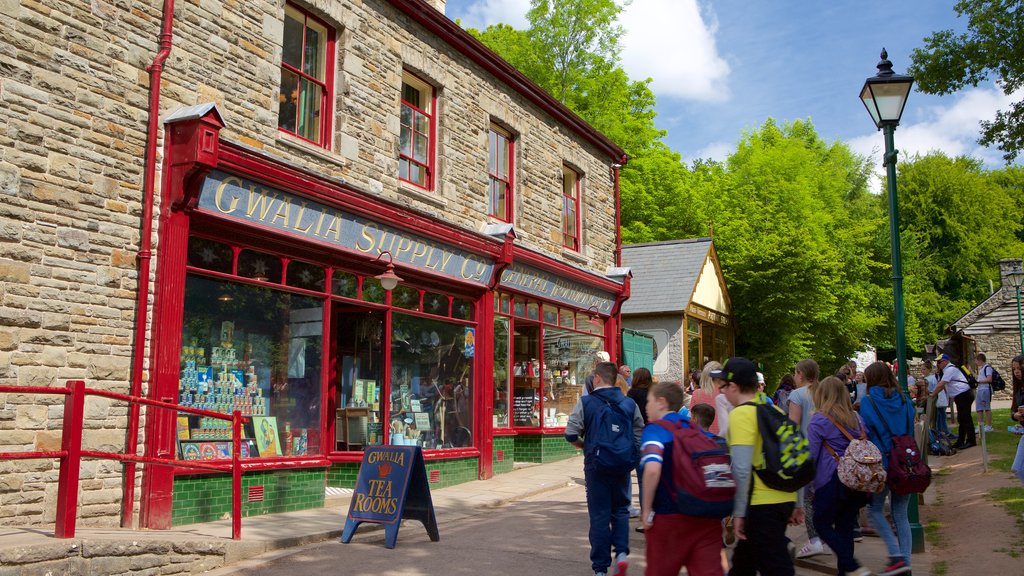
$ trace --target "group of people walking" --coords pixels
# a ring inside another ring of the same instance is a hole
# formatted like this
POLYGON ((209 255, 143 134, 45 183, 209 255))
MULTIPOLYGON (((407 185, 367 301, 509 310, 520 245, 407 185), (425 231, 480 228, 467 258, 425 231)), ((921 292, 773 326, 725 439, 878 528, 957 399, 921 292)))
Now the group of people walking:
MULTIPOLYGON (((786 534, 787 526, 805 523, 810 545, 835 554, 837 574, 858 576, 910 574, 911 541, 906 484, 890 487, 885 472, 915 464, 902 454, 895 463, 890 456, 894 445, 914 434, 915 404, 899 387, 891 367, 876 361, 864 371, 865 386, 856 406, 845 381, 836 375, 820 379, 819 365, 811 359, 800 361, 783 384, 784 399, 774 401, 763 392, 763 378, 752 361, 734 356, 722 365, 710 363, 684 387, 672 382, 652 382, 647 372, 627 395, 614 385, 618 370, 612 362, 598 362, 593 375, 593 391, 576 405, 566 425, 565 439, 583 449, 590 527, 591 563, 595 576, 625 576, 629 566, 629 477, 636 466, 640 497, 640 530, 645 534, 647 576, 676 576, 684 566, 690 576, 788 576, 794 574, 795 547, 786 534), (884 542, 890 559, 874 573, 856 559, 854 542, 860 510, 865 507, 872 526, 884 542), (622 463, 611 456, 621 450, 622 463), (730 558, 726 547, 736 541, 730 558)), ((943 378, 935 387, 956 388, 943 378)), ((1024 391, 1019 416, 1024 423, 1024 391)))

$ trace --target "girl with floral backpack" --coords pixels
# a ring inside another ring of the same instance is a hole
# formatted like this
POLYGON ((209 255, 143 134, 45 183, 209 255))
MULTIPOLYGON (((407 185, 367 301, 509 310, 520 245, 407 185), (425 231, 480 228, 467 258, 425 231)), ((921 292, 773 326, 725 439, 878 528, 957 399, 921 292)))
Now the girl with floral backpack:
MULTIPOLYGON (((864 422, 854 410, 846 386, 838 377, 827 377, 811 391, 816 409, 807 430, 811 454, 816 460, 816 474, 814 479, 813 524, 820 537, 836 554, 838 575, 865 576, 872 573, 854 558, 854 531, 859 511, 866 503, 867 493, 849 487, 847 483, 855 484, 850 477, 851 458, 847 458, 847 450, 864 449, 863 442, 869 445, 864 422), (841 478, 841 466, 844 473, 841 478)), ((877 455, 877 463, 881 462, 881 455, 877 455)), ((880 482, 884 483, 884 472, 880 482)))

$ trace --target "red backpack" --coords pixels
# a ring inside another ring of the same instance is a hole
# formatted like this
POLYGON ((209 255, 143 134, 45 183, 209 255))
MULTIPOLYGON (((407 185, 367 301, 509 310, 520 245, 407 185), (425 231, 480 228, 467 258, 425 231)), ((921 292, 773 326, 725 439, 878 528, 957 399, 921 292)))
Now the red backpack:
MULTIPOLYGON (((694 517, 723 518, 732 513, 736 484, 731 471, 731 459, 728 452, 696 426, 684 426, 680 423, 661 420, 654 422, 672 434, 672 481, 674 488, 670 493, 679 513, 694 517)), ((664 470, 661 479, 667 485, 664 470)))
MULTIPOLYGON (((932 472, 922 458, 921 452, 913 436, 905 435, 893 435, 886 422, 875 405, 868 396, 868 404, 871 405, 880 422, 892 439, 892 446, 889 452, 888 484, 892 492, 899 495, 922 493, 930 486, 932 472)), ((912 417, 908 416, 910 430, 913 431, 912 417)))

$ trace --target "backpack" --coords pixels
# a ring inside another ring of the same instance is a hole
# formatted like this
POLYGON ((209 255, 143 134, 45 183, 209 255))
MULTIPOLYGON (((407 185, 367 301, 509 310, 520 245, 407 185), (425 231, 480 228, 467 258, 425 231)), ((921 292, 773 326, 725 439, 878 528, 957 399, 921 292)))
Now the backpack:
POLYGON ((978 385, 977 379, 971 373, 961 366, 957 366, 959 370, 965 379, 967 383, 972 390, 976 389, 978 385))
POLYGON ((867 437, 865 430, 860 428, 860 438, 854 438, 845 427, 840 425, 828 414, 821 412, 850 442, 842 456, 838 455, 828 443, 822 443, 825 447, 838 462, 837 471, 840 482, 852 490, 870 493, 880 492, 886 484, 887 475, 879 449, 867 437))
POLYGON ((1006 383, 1002 376, 998 372, 995 368, 990 366, 991 372, 991 387, 992 391, 1003 391, 1006 387, 1006 383))
MULTIPOLYGON (((873 402, 869 402, 886 431, 892 439, 892 446, 889 452, 888 484, 893 493, 900 495, 915 493, 923 493, 930 485, 932 473, 930 469, 923 460, 919 449, 913 436, 907 435, 894 436, 873 402)), ((909 428, 913 431, 913 424, 908 414, 909 428)))
POLYGON ((633 411, 627 412, 627 406, 635 409, 635 403, 628 398, 624 398, 616 405, 600 396, 593 394, 582 397, 585 414, 589 404, 591 408, 592 418, 587 421, 584 438, 584 448, 585 456, 589 456, 598 471, 610 474, 624 474, 634 469, 639 459, 639 452, 633 429, 633 411))
POLYGON ((953 443, 952 439, 948 436, 933 429, 929 431, 929 454, 939 456, 950 456, 957 453, 957 449, 952 447, 953 443))
POLYGON ((811 457, 808 440, 797 425, 777 406, 747 402, 743 404, 754 406, 757 414, 758 429, 763 445, 764 467, 755 469, 756 474, 768 488, 785 492, 794 492, 808 483, 814 478, 815 470, 814 461, 811 457))
MULTIPOLYGON (((672 434, 672 483, 675 489, 669 491, 678 512, 692 517, 723 518, 732 514, 736 485, 731 469, 731 459, 727 450, 714 439, 704 434, 700 429, 679 423, 661 420, 653 422, 672 434)), ((667 486, 666 475, 662 473, 662 482, 667 486)))

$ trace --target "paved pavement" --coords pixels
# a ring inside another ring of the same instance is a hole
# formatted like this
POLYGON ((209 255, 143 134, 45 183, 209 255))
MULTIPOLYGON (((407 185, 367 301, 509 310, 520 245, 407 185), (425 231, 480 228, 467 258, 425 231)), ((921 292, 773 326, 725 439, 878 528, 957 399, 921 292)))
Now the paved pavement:
MULTIPOLYGON (((83 544, 124 542, 128 545, 149 540, 173 543, 202 543, 224 548, 223 568, 218 561, 208 567, 217 569, 210 575, 223 576, 235 573, 232 566, 243 561, 262 562, 291 548, 339 538, 348 504, 348 496, 330 497, 325 508, 245 518, 242 523, 242 542, 230 541, 230 520, 178 527, 167 531, 136 531, 116 529, 79 528, 75 540, 56 540, 46 529, 0 527, 0 562, 15 552, 50 546, 72 547, 83 544)), ((452 528, 462 519, 487 513, 507 504, 561 488, 582 485, 582 459, 578 457, 550 464, 521 466, 512 472, 486 481, 476 481, 433 491, 432 496, 443 540, 447 527, 452 528)), ((879 538, 867 537, 857 547, 857 555, 864 565, 874 570, 882 569, 887 556, 879 538)), ((835 574, 834 556, 819 556, 811 559, 798 561, 798 574, 835 574)), ((377 527, 364 524, 355 535, 358 541, 383 541, 383 532, 377 527)), ((914 557, 915 573, 930 574, 931 556, 926 553, 914 557)), ((397 549, 386 553, 401 553, 403 535, 424 531, 419 523, 411 522, 401 528, 397 549)), ((806 539, 803 527, 794 527, 788 532, 799 548, 806 539)), ((582 573, 586 573, 586 550, 581 550, 582 573)), ((587 513, 581 507, 579 514, 587 513)))

